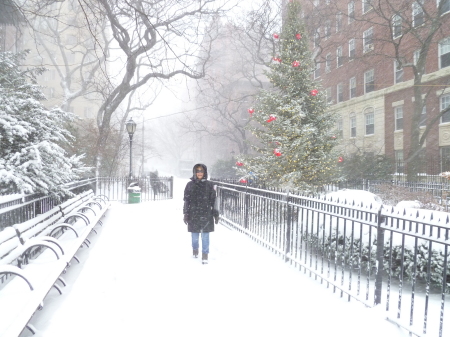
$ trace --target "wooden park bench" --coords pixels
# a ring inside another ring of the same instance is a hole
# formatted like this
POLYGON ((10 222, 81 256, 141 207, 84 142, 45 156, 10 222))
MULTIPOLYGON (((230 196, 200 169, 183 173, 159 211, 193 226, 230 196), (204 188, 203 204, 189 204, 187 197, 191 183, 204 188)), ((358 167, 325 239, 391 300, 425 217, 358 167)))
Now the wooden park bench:
POLYGON ((44 299, 53 287, 61 294, 60 284, 66 286, 65 280, 61 277, 70 265, 72 259, 79 260, 76 256, 78 249, 83 245, 90 246, 88 237, 96 225, 102 224, 101 219, 105 214, 110 205, 109 201, 106 197, 94 195, 91 190, 72 198, 58 206, 25 222, 7 228, 0 232, 0 337, 17 337, 26 328, 34 334, 35 330, 29 323, 35 312, 43 307, 44 299))

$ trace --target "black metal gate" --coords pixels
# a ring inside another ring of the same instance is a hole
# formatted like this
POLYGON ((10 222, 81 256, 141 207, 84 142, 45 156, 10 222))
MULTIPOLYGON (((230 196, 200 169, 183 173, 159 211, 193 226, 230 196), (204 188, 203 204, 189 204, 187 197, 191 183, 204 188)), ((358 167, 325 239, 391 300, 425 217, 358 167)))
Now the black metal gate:
POLYGON ((106 195, 110 201, 117 201, 127 203, 128 201, 128 187, 133 183, 140 187, 141 195, 141 201, 164 200, 173 198, 173 177, 157 177, 146 176, 142 177, 134 177, 130 179, 129 177, 101 177, 97 178, 96 195, 106 195))

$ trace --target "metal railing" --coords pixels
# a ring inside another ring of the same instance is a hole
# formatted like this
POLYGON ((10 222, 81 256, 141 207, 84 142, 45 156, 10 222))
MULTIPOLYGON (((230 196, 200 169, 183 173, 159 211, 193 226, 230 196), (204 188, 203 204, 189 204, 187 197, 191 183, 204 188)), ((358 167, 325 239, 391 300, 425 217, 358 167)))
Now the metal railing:
MULTIPOLYGON (((14 224, 24 222, 33 218, 37 215, 44 213, 52 209, 52 208, 65 201, 67 199, 58 200, 50 196, 46 196, 41 194, 31 194, 29 195, 17 196, 13 198, 9 198, 5 201, 0 203, 0 231, 7 227, 14 225, 14 224)), ((90 178, 67 184, 66 186, 72 193, 77 194, 81 193, 87 190, 92 189, 95 185, 95 178, 90 178)))
MULTIPOLYGON (((75 194, 81 193, 87 190, 92 189, 96 195, 104 195, 111 201, 128 202, 128 187, 131 182, 137 183, 141 190, 141 201, 173 199, 173 177, 158 177, 156 178, 147 176, 145 177, 136 177, 131 180, 127 177, 109 177, 91 178, 78 181, 67 184, 66 187, 75 194)), ((40 194, 21 195, 17 195, 6 198, 2 203, 0 200, 0 231, 7 227, 32 219, 37 215, 47 212, 64 201, 40 194)))
MULTIPOLYGON (((316 188, 315 192, 319 194, 327 193, 331 191, 336 191, 344 189, 352 189, 369 191, 375 194, 379 193, 380 186, 385 186, 390 185, 394 187, 398 186, 406 189, 412 192, 421 192, 428 193, 434 197, 437 203, 444 207, 448 211, 450 200, 450 180, 440 177, 434 177, 437 179, 428 179, 421 181, 411 182, 404 180, 371 180, 367 179, 345 180, 328 183, 316 188)), ((256 188, 269 189, 264 183, 252 182, 240 183, 238 179, 218 179, 214 181, 242 186, 247 186, 256 188)))
POLYGON ((173 177, 160 177, 144 176, 142 177, 134 177, 131 179, 127 177, 100 177, 97 179, 96 194, 106 195, 109 199, 111 201, 127 202, 128 198, 128 186, 133 183, 140 187, 140 195, 141 201, 164 200, 173 198, 173 177))
POLYGON ((221 217, 224 224, 244 233, 314 278, 344 296, 358 300, 368 306, 383 305, 386 309, 386 317, 416 335, 444 336, 444 325, 450 328, 450 316, 444 317, 445 308, 449 311, 448 291, 450 284, 449 260, 450 227, 448 215, 437 219, 443 213, 435 212, 425 218, 419 213, 412 215, 400 212, 394 208, 377 205, 358 205, 337 200, 329 200, 324 197, 303 196, 216 181, 221 217))

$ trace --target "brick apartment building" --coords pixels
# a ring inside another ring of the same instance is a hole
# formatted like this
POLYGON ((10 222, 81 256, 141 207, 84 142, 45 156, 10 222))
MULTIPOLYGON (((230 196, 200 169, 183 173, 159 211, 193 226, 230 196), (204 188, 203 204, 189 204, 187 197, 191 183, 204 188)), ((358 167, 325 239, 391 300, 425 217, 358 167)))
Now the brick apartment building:
POLYGON ((444 113, 450 106, 450 0, 296 0, 301 2, 316 64, 314 77, 321 81, 331 108, 340 115, 336 128, 340 138, 345 158, 356 152, 370 154, 384 154, 397 160, 397 172, 404 172, 403 162, 407 164, 412 162, 425 164, 419 171, 434 174, 450 169, 450 112, 444 113))

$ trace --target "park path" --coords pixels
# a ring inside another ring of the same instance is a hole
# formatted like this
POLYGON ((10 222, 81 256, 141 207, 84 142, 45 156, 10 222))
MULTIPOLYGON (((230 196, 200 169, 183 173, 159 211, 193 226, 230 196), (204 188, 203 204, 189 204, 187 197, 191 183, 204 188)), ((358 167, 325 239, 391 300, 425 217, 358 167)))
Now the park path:
MULTIPOLYGON (((205 265, 191 256, 190 237, 182 220, 182 187, 186 182, 177 180, 178 185, 173 200, 131 204, 114 203, 97 235, 91 235, 91 247, 82 249, 79 255, 82 264, 74 262, 65 277, 68 284, 61 296, 55 291, 48 296, 44 309, 36 314, 32 321, 38 332, 35 337, 166 336, 200 337, 279 336, 381 336, 407 336, 404 332, 382 318, 382 308, 368 309, 355 301, 349 303, 302 272, 284 263, 281 259, 243 235, 219 225, 211 236, 210 264, 205 265)), ((21 337, 31 336, 28 332, 23 332, 21 337)))

